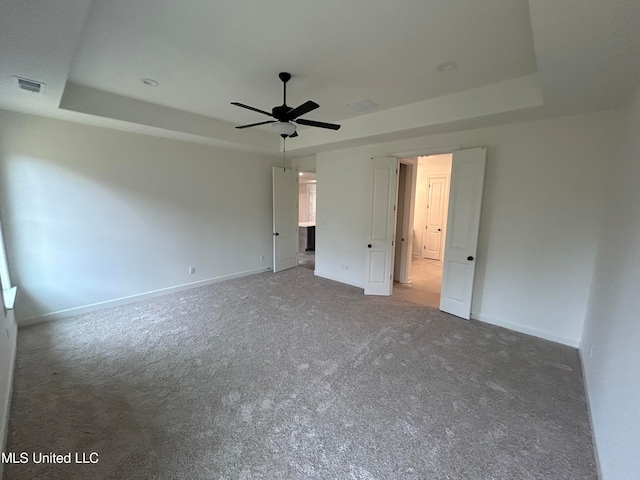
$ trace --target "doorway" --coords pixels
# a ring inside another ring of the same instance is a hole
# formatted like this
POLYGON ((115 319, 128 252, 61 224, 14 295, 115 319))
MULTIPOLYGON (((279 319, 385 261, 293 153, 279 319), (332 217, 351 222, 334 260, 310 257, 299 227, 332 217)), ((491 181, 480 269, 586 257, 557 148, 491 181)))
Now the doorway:
POLYGON ((299 177, 298 192, 298 230, 299 234, 298 251, 298 266, 312 270, 315 270, 316 206, 316 188, 317 190, 316 175, 314 172, 301 172, 298 173, 299 177))
POLYGON ((439 308, 448 215, 449 196, 452 162, 452 153, 418 157, 406 162, 401 160, 398 175, 398 193, 394 272, 393 296, 434 308, 439 308), (408 250, 403 255, 403 249, 408 250), (415 187, 411 184, 415 181, 415 187))

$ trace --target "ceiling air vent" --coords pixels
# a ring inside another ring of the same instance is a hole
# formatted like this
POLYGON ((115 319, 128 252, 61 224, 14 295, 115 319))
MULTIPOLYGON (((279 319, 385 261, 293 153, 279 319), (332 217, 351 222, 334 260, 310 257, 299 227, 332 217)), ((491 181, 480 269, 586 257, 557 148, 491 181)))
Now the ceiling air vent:
POLYGON ((379 105, 374 102, 366 98, 364 99, 358 100, 347 104, 347 106, 354 110, 359 112, 363 112, 374 108, 379 105))
POLYGON ((15 76, 19 88, 33 93, 41 93, 44 91, 45 85, 44 83, 33 80, 28 79, 15 76))

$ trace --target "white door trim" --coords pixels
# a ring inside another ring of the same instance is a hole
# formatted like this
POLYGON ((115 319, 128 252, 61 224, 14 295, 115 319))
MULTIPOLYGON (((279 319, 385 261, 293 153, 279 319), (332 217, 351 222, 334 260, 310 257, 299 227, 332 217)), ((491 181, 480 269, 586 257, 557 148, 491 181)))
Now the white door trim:
POLYGON ((400 263, 401 261, 398 279, 399 283, 405 284, 409 283, 412 256, 413 242, 413 234, 415 207, 415 200, 417 180, 418 157, 413 158, 398 158, 398 170, 401 164, 407 165, 407 175, 410 175, 409 188, 405 188, 404 210, 403 215, 403 229, 402 236, 405 240, 403 245, 395 245, 395 248, 402 248, 400 263))

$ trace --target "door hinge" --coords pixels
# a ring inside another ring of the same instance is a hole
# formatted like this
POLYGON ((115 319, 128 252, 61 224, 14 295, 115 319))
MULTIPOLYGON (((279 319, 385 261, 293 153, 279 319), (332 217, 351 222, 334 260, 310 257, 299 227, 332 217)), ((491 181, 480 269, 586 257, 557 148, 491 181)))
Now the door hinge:
POLYGON ((394 204, 393 209, 395 211, 396 211, 396 207, 394 204))
POLYGON ((398 170, 396 167, 395 173, 398 174, 398 170))

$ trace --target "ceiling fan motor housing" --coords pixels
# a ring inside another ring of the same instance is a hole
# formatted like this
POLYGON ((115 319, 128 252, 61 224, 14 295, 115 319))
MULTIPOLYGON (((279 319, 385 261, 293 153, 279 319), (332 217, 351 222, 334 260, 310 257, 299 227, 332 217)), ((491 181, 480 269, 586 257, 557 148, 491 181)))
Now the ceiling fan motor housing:
POLYGON ((290 107, 286 105, 281 105, 283 106, 277 106, 272 109, 272 115, 277 119, 284 122, 288 121, 288 115, 287 117, 288 112, 292 110, 292 107, 290 107))

